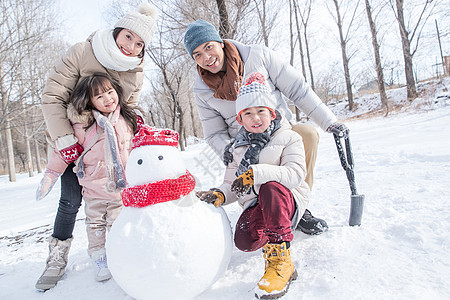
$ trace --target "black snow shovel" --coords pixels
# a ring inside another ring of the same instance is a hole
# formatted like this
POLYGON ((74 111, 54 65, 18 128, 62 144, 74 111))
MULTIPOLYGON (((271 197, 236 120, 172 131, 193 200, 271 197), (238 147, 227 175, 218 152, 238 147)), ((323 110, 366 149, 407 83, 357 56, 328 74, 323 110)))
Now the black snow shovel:
POLYGON ((343 139, 334 133, 334 137, 338 152, 341 164, 346 173, 349 183, 351 191, 351 204, 349 222, 350 226, 357 226, 361 225, 365 195, 358 195, 355 182, 355 178, 353 169, 354 167, 353 156, 351 150, 351 146, 349 136, 344 137, 345 143, 345 152, 342 146, 341 139, 343 139))

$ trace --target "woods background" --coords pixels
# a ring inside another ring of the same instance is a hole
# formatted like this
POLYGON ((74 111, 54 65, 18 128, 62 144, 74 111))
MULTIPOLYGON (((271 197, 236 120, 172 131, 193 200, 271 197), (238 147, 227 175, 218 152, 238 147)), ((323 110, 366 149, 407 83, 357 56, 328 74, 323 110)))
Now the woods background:
MULTIPOLYGON (((362 92, 379 93, 380 105, 387 116, 390 109, 385 89, 407 85, 407 98, 412 100, 417 96, 416 83, 431 78, 448 75, 450 56, 450 0, 215 0, 166 0, 150 2, 160 10, 156 33, 146 51, 146 79, 139 104, 146 110, 146 123, 159 127, 168 127, 181 132, 180 147, 184 149, 187 137, 202 138, 202 128, 197 114, 192 88, 195 77, 195 63, 184 50, 183 37, 188 24, 200 18, 215 24, 223 38, 235 39, 241 42, 263 44, 280 53, 283 58, 303 73, 305 78, 325 103, 343 99, 348 102, 348 110, 356 109, 354 99, 362 92)), ((41 173, 46 161, 45 125, 40 108, 40 97, 48 74, 54 63, 71 45, 67 41, 64 19, 59 16, 65 5, 51 0, 1 0, 0 23, 0 174, 9 174, 10 181, 15 181, 15 173, 28 172, 31 177, 36 171, 41 173)), ((136 9, 143 0, 123 1, 111 0, 102 14, 111 28, 124 13, 136 9)), ((296 111, 297 121, 305 117, 296 111)))

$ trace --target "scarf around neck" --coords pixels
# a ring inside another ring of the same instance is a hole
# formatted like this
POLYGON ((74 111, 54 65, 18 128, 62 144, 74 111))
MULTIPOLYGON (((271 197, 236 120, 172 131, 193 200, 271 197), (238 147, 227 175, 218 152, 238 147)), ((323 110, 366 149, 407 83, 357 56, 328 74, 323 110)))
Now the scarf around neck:
POLYGON ((195 184, 195 179, 187 169, 186 174, 174 179, 167 179, 155 182, 135 186, 124 189, 121 194, 124 206, 139 207, 144 207, 155 204, 179 199, 181 197, 187 195, 194 190, 195 184))
POLYGON ((78 161, 76 172, 78 178, 82 179, 85 175, 83 158, 87 152, 91 149, 94 144, 96 144, 102 132, 101 131, 105 133, 104 147, 105 163, 107 182, 105 188, 106 191, 111 193, 115 192, 119 192, 124 189, 126 185, 126 181, 124 178, 124 172, 119 153, 116 134, 113 123, 117 122, 120 115, 120 106, 117 106, 116 110, 108 115, 108 117, 105 116, 97 110, 92 110, 92 114, 96 121, 97 122, 86 131, 86 144, 83 152, 78 161), (102 128, 103 130, 99 131, 95 129, 96 125, 102 128), (95 131, 95 135, 91 135, 93 131, 95 131))
POLYGON ((236 137, 236 147, 240 146, 249 145, 239 165, 235 174, 237 177, 246 172, 250 167, 250 165, 259 163, 259 156, 261 151, 267 144, 270 140, 271 136, 281 127, 280 123, 281 120, 277 118, 271 122, 270 126, 262 133, 251 133, 247 131, 244 127, 241 127, 236 137))
POLYGON ((214 97, 220 99, 235 101, 242 82, 243 66, 243 62, 240 56, 239 52, 234 44, 224 39, 224 51, 226 66, 226 71, 221 71, 215 74, 212 73, 204 69, 197 65, 197 70, 199 75, 207 86, 214 91, 214 97))
POLYGON ((98 30, 92 38, 92 46, 94 54, 97 60, 106 68, 111 69, 117 71, 127 71, 131 70, 135 68, 141 63, 142 59, 138 57, 130 57, 123 54, 119 49, 115 41, 111 30, 98 30))

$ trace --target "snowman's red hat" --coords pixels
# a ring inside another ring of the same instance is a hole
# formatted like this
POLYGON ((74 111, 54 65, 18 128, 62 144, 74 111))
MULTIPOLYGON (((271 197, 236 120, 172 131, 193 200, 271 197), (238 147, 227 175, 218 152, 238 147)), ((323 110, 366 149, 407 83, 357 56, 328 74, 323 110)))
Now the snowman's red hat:
POLYGON ((163 129, 147 126, 149 125, 143 125, 139 131, 135 136, 132 141, 132 149, 142 146, 151 145, 164 145, 178 147, 179 134, 175 131, 170 129, 163 129))

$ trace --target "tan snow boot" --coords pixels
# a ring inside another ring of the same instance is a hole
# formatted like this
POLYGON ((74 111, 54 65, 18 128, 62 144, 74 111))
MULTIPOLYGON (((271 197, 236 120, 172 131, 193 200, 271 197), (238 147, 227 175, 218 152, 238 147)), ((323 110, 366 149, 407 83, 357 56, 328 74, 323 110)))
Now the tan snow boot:
POLYGON ((65 273, 65 269, 67 265, 68 261, 68 255, 71 244, 73 237, 63 241, 60 240, 51 236, 49 239, 49 255, 46 262, 46 266, 44 271, 40 277, 35 285, 36 289, 47 290, 53 288, 65 273))
POLYGON ((255 296, 259 299, 274 299, 279 298, 286 293, 292 280, 296 280, 298 275, 290 255, 290 250, 287 243, 283 242, 282 244, 266 244, 263 249, 265 261, 265 273, 258 283, 258 286, 255 290, 255 296))

